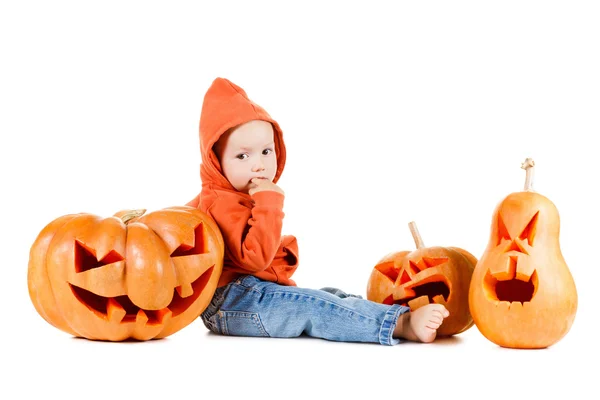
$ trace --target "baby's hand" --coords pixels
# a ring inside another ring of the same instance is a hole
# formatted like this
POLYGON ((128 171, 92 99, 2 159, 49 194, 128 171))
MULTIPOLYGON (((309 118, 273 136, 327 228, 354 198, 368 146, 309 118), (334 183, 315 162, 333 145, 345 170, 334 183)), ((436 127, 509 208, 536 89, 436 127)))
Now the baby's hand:
POLYGON ((255 178, 251 180, 251 186, 248 192, 251 197, 255 193, 263 191, 274 191, 279 193, 284 194, 283 190, 278 186, 274 183, 266 179, 259 178, 255 178))

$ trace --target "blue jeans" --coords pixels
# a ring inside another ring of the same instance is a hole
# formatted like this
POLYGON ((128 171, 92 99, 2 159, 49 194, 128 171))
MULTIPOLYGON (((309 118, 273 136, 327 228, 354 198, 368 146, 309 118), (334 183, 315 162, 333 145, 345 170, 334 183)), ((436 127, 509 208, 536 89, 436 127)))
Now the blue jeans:
POLYGON ((254 336, 288 338, 304 335, 333 341, 356 342, 369 342, 390 345, 399 344, 401 340, 392 336, 395 326, 400 315, 409 311, 408 307, 397 305, 386 305, 366 300, 359 296, 348 294, 336 288, 324 288, 319 290, 280 285, 275 283, 262 280, 250 275, 246 275, 216 290, 211 302, 201 316, 204 323, 209 330, 218 334, 237 336, 254 336))

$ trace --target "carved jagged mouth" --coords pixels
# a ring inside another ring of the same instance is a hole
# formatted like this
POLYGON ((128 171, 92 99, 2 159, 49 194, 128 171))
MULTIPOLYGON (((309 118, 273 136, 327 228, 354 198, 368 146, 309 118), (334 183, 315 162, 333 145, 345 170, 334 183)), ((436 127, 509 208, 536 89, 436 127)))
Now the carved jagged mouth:
POLYGON ((530 302, 533 298, 537 289, 538 283, 537 271, 534 271, 527 281, 522 280, 515 277, 514 273, 506 279, 497 279, 488 271, 485 276, 483 286, 488 300, 493 301, 497 305, 504 303, 512 304, 513 303, 519 303, 523 304, 530 302))
POLYGON ((415 286, 411 288, 414 293, 415 294, 401 299, 395 300, 393 299, 393 295, 388 296, 383 303, 389 305, 394 304, 398 304, 415 308, 420 305, 434 303, 439 303, 443 304, 447 302, 450 295, 450 289, 446 282, 442 281, 435 281, 433 282, 429 282, 415 286))
POLYGON ((198 299, 209 280, 212 274, 214 266, 207 270, 191 284, 193 290, 192 294, 184 298, 179 295, 179 291, 175 287, 173 298, 170 304, 162 310, 151 310, 141 309, 132 302, 127 295, 112 297, 106 297, 95 294, 89 291, 69 283, 74 296, 83 304, 98 315, 113 322, 125 322, 142 321, 148 324, 160 324, 164 323, 166 319, 177 316, 186 310, 193 303, 198 299))

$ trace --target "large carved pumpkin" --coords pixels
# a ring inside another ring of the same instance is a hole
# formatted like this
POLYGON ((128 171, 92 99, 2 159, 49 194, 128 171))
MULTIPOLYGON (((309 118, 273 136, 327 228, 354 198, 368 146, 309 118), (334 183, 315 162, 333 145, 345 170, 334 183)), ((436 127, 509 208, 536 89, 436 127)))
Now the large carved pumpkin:
POLYGON ((127 339, 145 340, 169 336, 191 323, 204 311, 214 293, 222 268, 224 245, 220 232, 214 222, 198 209, 184 206, 167 208, 143 215, 145 210, 124 211, 107 218, 84 213, 62 216, 49 223, 39 234, 31 248, 28 269, 28 285, 30 298, 39 314, 56 328, 76 336, 94 340, 121 341, 127 339))
POLYGON ((469 301, 471 313, 478 328, 485 337, 500 346, 514 348, 545 348, 555 343, 567 334, 574 320, 577 307, 577 293, 573 278, 561 252, 559 241, 560 220, 558 210, 550 200, 532 189, 533 160, 527 158, 521 167, 526 170, 526 181, 524 190, 510 194, 499 203, 493 213, 488 245, 476 266, 470 287, 469 301))
POLYGON ((451 336, 465 331, 473 325, 473 320, 469 311, 468 295, 471 278, 477 259, 470 253, 465 250, 454 247, 426 247, 419 233, 415 223, 411 222, 409 226, 417 247, 415 251, 403 251, 389 254, 380 260, 371 272, 367 287, 367 299, 384 304, 399 304, 407 306, 413 311, 424 305, 432 303, 442 304, 449 310, 449 315, 438 329, 437 336, 451 336))

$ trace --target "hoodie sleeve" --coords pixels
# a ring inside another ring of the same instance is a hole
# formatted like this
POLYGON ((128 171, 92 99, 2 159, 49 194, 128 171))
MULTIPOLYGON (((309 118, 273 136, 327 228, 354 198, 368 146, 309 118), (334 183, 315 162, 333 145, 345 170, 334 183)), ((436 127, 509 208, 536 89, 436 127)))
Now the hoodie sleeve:
POLYGON ((252 208, 240 203, 239 198, 220 195, 210 208, 209 212, 219 227, 223 235, 229 256, 237 265, 251 272, 258 272, 267 269, 273 261, 281 243, 281 233, 284 215, 283 211, 284 195, 273 191, 263 191, 254 194, 251 199, 255 202, 252 208))

